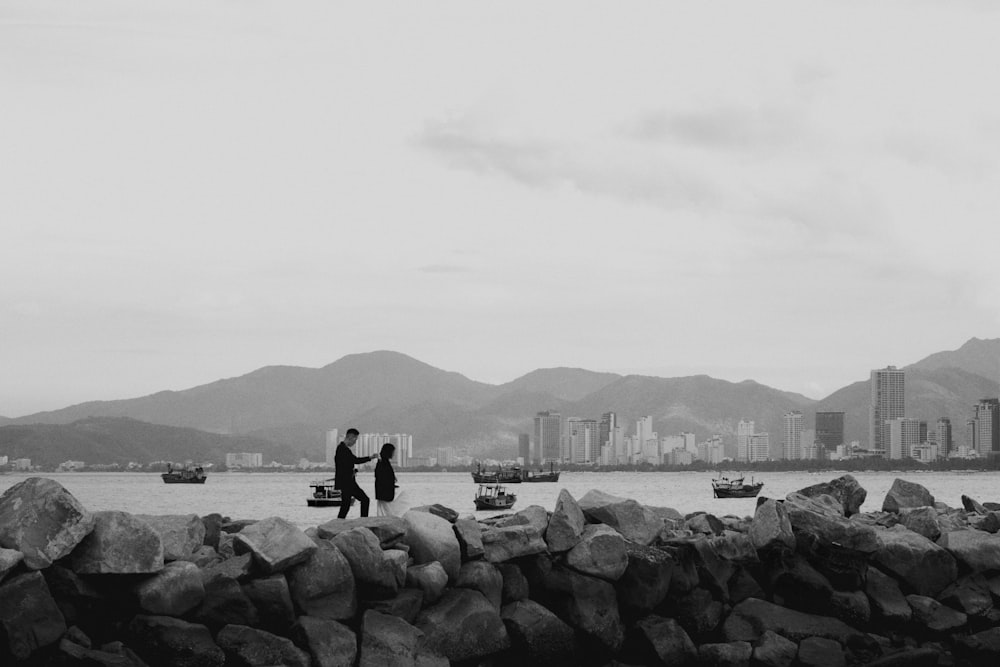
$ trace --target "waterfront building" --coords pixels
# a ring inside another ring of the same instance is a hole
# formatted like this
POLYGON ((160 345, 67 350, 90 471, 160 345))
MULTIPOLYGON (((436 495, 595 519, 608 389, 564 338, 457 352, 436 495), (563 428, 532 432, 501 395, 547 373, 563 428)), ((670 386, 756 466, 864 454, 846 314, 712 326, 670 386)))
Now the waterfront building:
POLYGON ((783 458, 787 460, 799 460, 801 457, 802 437, 802 413, 798 411, 791 411, 783 415, 784 436, 783 441, 783 458))
POLYGON ((889 459, 913 458, 913 448, 921 443, 920 434, 920 420, 914 418, 900 417, 888 421, 889 436, 888 441, 889 459))
POLYGON ((890 365, 883 369, 872 370, 870 376, 869 429, 869 450, 888 450, 889 430, 888 422, 903 417, 905 413, 905 372, 890 365))
POLYGON ((762 433, 754 433, 749 436, 748 451, 748 462, 766 461, 769 460, 770 447, 769 434, 766 432, 762 433))
POLYGON ((602 448, 612 440, 614 430, 618 427, 616 412, 610 411, 603 414, 600 421, 599 428, 598 445, 602 448))
POLYGON ((596 420, 580 418, 568 418, 566 425, 566 430, 569 443, 569 460, 574 463, 587 464, 597 462, 599 450, 599 425, 596 420))
POLYGON ((325 464, 330 467, 335 467, 335 458, 336 448, 340 442, 339 435, 339 429, 335 428, 326 431, 325 438, 325 464))
POLYGON ((948 457, 953 449, 953 440, 952 427, 950 419, 942 417, 937 420, 936 425, 936 436, 935 441, 939 448, 939 452, 942 457, 948 457))
POLYGON ((912 448, 912 457, 917 460, 926 463, 936 461, 940 455, 939 445, 926 442, 923 443, 916 445, 912 448))
POLYGON ((560 453, 562 438, 562 418, 560 413, 552 411, 538 412, 534 420, 535 439, 537 454, 541 463, 560 460, 560 453))
POLYGON ((754 433, 755 426, 755 422, 751 420, 742 420, 738 423, 737 430, 737 461, 745 462, 750 460, 750 439, 754 433))
POLYGON ((969 422, 970 430, 969 445, 976 450, 981 457, 1000 455, 1000 399, 994 398, 983 398, 974 407, 974 416, 969 422))
POLYGON ((263 457, 262 453, 252 453, 242 452, 240 453, 227 453, 225 459, 227 468, 259 468, 263 467, 263 457))
POLYGON ((524 466, 530 466, 533 462, 530 456, 530 435, 522 432, 518 437, 518 453, 524 466))
POLYGON ((682 435, 668 435, 660 438, 660 444, 659 442, 660 451, 665 452, 671 452, 677 449, 687 450, 685 441, 682 435))
POLYGON ((816 441, 824 446, 829 452, 844 444, 844 412, 815 412, 815 437, 816 441))

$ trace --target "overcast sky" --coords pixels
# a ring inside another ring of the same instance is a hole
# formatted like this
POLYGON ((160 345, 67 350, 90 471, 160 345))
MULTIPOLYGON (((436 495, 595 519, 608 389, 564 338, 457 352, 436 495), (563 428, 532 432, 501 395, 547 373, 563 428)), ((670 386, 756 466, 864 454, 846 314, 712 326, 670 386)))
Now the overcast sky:
POLYGON ((561 366, 668 377, 701 374, 734 381, 749 379, 818 399, 886 364, 904 365, 976 338, 1000 337, 1000 2, 397 2, 146 0, 1 0, 0 13, 0 415, 15 417, 89 400, 132 398, 165 389, 180 390, 276 364, 321 367, 349 354, 389 348, 478 381, 501 384, 537 368, 561 366))

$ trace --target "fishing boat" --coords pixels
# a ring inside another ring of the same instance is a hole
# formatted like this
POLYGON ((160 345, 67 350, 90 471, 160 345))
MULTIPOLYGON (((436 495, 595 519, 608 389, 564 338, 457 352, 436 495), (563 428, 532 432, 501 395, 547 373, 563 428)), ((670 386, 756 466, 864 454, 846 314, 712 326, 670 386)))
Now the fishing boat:
POLYGON ((207 476, 202 466, 197 466, 189 465, 179 468, 175 468, 172 464, 168 464, 167 472, 160 474, 165 484, 204 484, 207 478, 207 476))
POLYGON ((477 510, 502 510, 511 508, 516 500, 516 495, 507 491, 503 485, 499 484, 481 484, 474 499, 475 505, 477 510))
POLYGON ((523 472, 523 478, 525 482, 558 482, 561 472, 562 471, 555 471, 553 463, 550 461, 550 469, 547 473, 540 469, 537 473, 529 470, 523 472))
POLYGON ((514 466, 506 469, 501 466, 495 471, 486 471, 477 461, 477 469, 471 473, 474 482, 481 484, 493 484, 502 483, 506 484, 521 483, 522 479, 522 474, 520 466, 514 466))
POLYGON ((341 491, 334 488, 334 479, 328 479, 326 480, 318 480, 310 482, 309 486, 311 487, 312 491, 311 495, 307 497, 307 506, 315 507, 341 506, 343 502, 341 491))
POLYGON ((745 482, 745 477, 741 475, 742 476, 730 478, 723 476, 712 479, 712 483, 713 493, 715 498, 747 498, 756 497, 764 485, 764 482, 756 482, 751 478, 750 482, 745 482))

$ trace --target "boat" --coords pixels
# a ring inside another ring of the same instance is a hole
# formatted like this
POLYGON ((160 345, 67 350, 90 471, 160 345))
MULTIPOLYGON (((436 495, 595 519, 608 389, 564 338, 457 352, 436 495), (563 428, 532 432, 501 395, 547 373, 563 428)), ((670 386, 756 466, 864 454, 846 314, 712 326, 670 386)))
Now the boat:
POLYGON ((550 462, 550 469, 547 473, 540 469, 537 473, 529 470, 523 471, 523 478, 525 482, 558 482, 561 472, 562 471, 554 471, 554 466, 552 462, 550 462))
POLYGON ((341 491, 334 488, 334 480, 332 479, 311 481, 309 485, 313 490, 312 494, 307 497, 307 506, 314 507, 342 506, 343 502, 341 491))
POLYGON ((520 466, 514 466, 506 469, 501 466, 495 471, 488 471, 482 468, 481 464, 477 463, 477 469, 471 473, 474 482, 481 484, 496 484, 500 483, 509 484, 522 482, 522 473, 520 466))
POLYGON ((715 498, 749 498, 756 497, 764 485, 764 482, 756 482, 751 478, 749 483, 745 482, 745 476, 741 476, 732 478, 721 476, 712 480, 713 493, 715 498))
POLYGON ((198 466, 188 465, 184 467, 176 468, 171 464, 168 464, 167 472, 160 474, 165 484, 204 484, 207 478, 207 476, 202 466, 198 466))
POLYGON ((475 504, 477 510, 499 510, 510 509, 516 500, 516 495, 507 491, 503 485, 499 484, 482 484, 479 488, 474 500, 475 504))

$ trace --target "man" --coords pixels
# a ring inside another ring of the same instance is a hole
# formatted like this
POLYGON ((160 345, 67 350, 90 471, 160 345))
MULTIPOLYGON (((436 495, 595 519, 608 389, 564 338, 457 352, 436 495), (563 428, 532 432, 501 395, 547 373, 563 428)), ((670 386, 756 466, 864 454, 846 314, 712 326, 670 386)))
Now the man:
POLYGON ((355 464, 369 462, 373 456, 356 457, 350 449, 354 447, 360 432, 354 428, 350 428, 346 433, 345 438, 337 447, 335 455, 335 488, 341 491, 342 502, 337 518, 346 518, 353 498, 357 498, 360 503, 361 517, 368 517, 370 499, 358 485, 355 479, 355 464))

